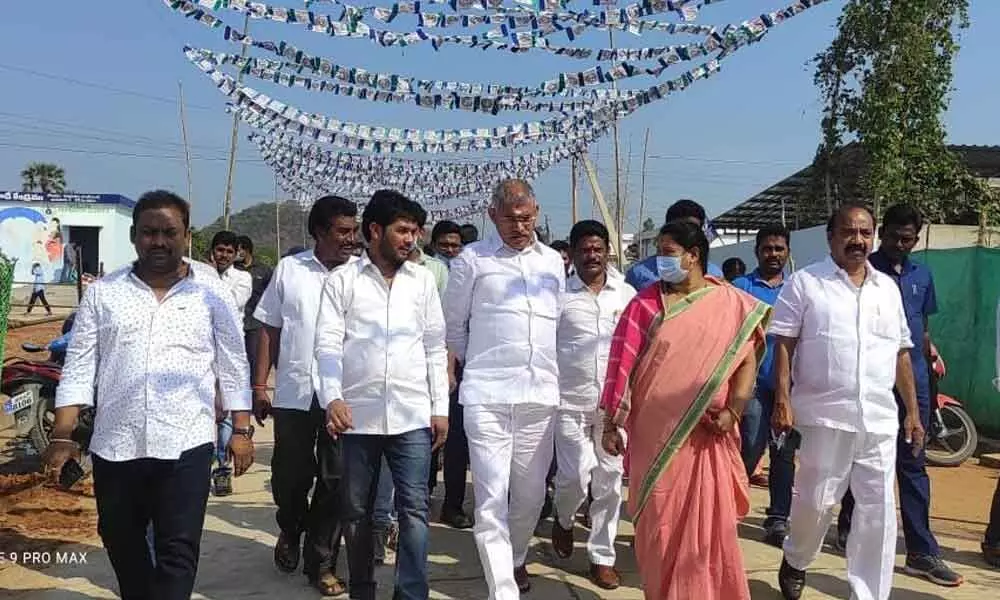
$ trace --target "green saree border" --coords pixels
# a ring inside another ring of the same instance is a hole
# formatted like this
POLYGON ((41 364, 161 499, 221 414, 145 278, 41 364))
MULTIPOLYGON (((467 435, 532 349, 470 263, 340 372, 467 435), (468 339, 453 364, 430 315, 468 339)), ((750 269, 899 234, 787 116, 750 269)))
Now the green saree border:
POLYGON ((771 307, 759 302, 744 320, 736 336, 704 385, 659 453, 643 479, 638 491, 638 503, 635 513, 632 517, 634 524, 638 521, 656 483, 666 471, 678 449, 685 443, 690 434, 697 425, 736 359, 740 349, 750 338, 754 330, 769 317, 771 307))

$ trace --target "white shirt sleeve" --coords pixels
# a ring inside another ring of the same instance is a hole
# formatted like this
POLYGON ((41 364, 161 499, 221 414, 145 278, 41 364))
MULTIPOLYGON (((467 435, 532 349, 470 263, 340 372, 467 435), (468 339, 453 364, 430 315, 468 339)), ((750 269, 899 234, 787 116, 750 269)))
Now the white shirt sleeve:
POLYGON ((896 316, 899 323, 899 336, 900 334, 899 346, 900 350, 906 350, 914 347, 912 340, 911 332, 908 326, 907 320, 901 294, 894 289, 891 294, 894 300, 896 316))
POLYGON ((469 335, 468 329, 476 278, 475 257, 471 251, 463 251, 459 256, 453 259, 450 264, 449 279, 446 287, 444 300, 446 327, 446 336, 447 348, 451 350, 461 362, 465 361, 469 335))
POLYGON ((224 411, 251 411, 251 398, 249 365, 246 354, 242 321, 243 313, 239 311, 231 294, 222 293, 221 287, 206 286, 206 298, 210 306, 215 345, 215 370, 224 411))
POLYGON ((333 400, 343 399, 343 350, 346 331, 344 297, 343 273, 333 272, 325 281, 321 296, 316 326, 315 349, 316 366, 319 385, 317 399, 320 406, 325 410, 333 400))
POLYGON ((432 274, 428 277, 424 277, 425 319, 425 324, 423 336, 423 344, 425 349, 431 405, 431 415, 447 417, 449 413, 449 388, 447 368, 446 326, 440 298, 437 290, 436 279, 432 274))
POLYGON ((252 276, 248 272, 236 270, 234 277, 232 288, 235 299, 236 305, 239 311, 243 312, 252 294, 252 276))
POLYGON ((281 260, 277 265, 268 284, 263 293, 253 314, 255 319, 268 326, 278 328, 282 327, 281 308, 283 297, 283 273, 285 269, 285 261, 281 260))
POLYGON ((85 292, 78 307, 59 385, 56 390, 55 408, 75 405, 92 406, 94 395, 97 371, 100 358, 99 349, 99 328, 97 311, 99 284, 91 284, 85 292))
POLYGON ((798 338, 800 335, 806 298, 803 293, 800 274, 793 274, 782 288, 774 306, 773 316, 768 330, 769 334, 790 338, 798 338))

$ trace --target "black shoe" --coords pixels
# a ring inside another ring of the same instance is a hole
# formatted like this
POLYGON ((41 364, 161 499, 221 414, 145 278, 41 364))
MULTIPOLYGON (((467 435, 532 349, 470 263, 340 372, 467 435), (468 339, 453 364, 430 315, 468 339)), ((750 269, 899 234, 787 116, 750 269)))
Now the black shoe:
POLYGON ((775 519, 765 525, 765 534, 764 539, 765 543, 776 547, 781 548, 788 534, 788 526, 786 521, 782 519, 775 519))
POLYGON ((991 544, 984 540, 981 545, 981 548, 984 561, 991 566, 996 568, 1000 568, 1000 543, 995 543, 991 544))
POLYGON ((279 535, 274 551, 274 561, 279 570, 288 573, 294 572, 298 566, 301 554, 300 536, 288 534, 282 531, 279 535))
POLYGON ((802 570, 797 570, 790 566, 783 557, 778 576, 780 589, 785 600, 800 600, 805 586, 806 572, 802 570))
POLYGON ((548 519, 552 515, 553 509, 553 501, 551 493, 548 490, 546 493, 545 499, 540 515, 539 520, 543 520, 548 519))
POLYGON ((962 576, 954 571, 938 557, 928 555, 908 554, 903 571, 912 576, 922 577, 938 585, 946 587, 956 587, 962 584, 964 580, 962 576))
POLYGON ((473 520, 460 509, 442 509, 440 517, 440 522, 456 529, 468 529, 474 526, 473 520))

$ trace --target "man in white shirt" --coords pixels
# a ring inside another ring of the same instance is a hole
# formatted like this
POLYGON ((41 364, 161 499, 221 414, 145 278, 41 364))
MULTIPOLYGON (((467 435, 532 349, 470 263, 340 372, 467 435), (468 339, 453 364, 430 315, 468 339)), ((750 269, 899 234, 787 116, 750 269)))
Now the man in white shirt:
POLYGON ((608 265, 610 243, 608 229, 598 221, 586 220, 573 225, 569 245, 574 271, 567 281, 558 328, 558 358, 560 389, 560 402, 555 424, 555 448, 558 467, 554 482, 556 517, 553 521, 552 540, 556 555, 569 559, 573 550, 573 529, 576 513, 585 500, 589 486, 593 497, 589 509, 591 526, 587 547, 592 581, 601 588, 610 590, 619 587, 620 579, 614 568, 616 553, 614 547, 622 498, 623 457, 607 455, 601 444, 602 426, 598 405, 604 382, 612 337, 623 310, 636 293, 619 272, 608 265))
POLYGON ((303 572, 314 586, 326 595, 341 594, 345 588, 335 574, 341 534, 340 489, 342 472, 340 446, 327 432, 324 412, 315 395, 318 390, 315 368, 315 328, 324 281, 332 269, 353 260, 357 209, 353 202, 336 196, 324 196, 314 203, 308 217, 308 229, 315 242, 315 249, 303 251, 280 260, 253 316, 264 325, 259 334, 253 390, 254 412, 259 421, 274 415, 274 446, 271 483, 280 531, 274 552, 275 565, 284 572, 295 572, 302 551, 301 536, 305 533, 303 572), (268 397, 268 378, 273 358, 277 357, 274 399, 268 397))
POLYGON ((779 583, 785 599, 798 600, 805 586, 805 571, 820 551, 835 508, 850 485, 856 499, 855 524, 847 546, 848 579, 854 600, 887 600, 891 592, 896 543, 895 483, 896 439, 900 426, 893 388, 897 387, 904 406, 903 437, 916 453, 922 447, 924 434, 918 411, 914 379, 908 349, 913 346, 896 282, 867 263, 875 233, 875 218, 865 206, 845 205, 831 217, 827 227, 830 257, 793 274, 779 293, 769 333, 776 336, 775 357, 776 384, 773 429, 786 432, 794 426, 801 434, 798 469, 779 583))
POLYGON ((427 484, 431 452, 444 445, 448 429, 448 382, 444 319, 433 273, 408 259, 426 219, 426 213, 420 205, 393 191, 378 190, 368 202, 362 216, 362 231, 370 247, 361 259, 334 272, 325 283, 317 324, 316 350, 320 403, 326 410, 329 430, 340 437, 343 449, 345 542, 349 548, 350 595, 353 600, 376 600, 372 516, 384 456, 392 477, 398 510, 399 534, 394 597, 398 600, 426 600, 430 594, 427 572, 429 502, 427 484))
POLYGON ((56 477, 68 459, 78 457, 77 445, 70 440, 81 406, 92 406, 98 398, 92 441, 93 471, 100 534, 116 574, 123 600, 161 599, 178 600, 190 598, 196 575, 216 432, 214 403, 217 388, 225 410, 232 411, 235 427, 229 450, 238 477, 254 462, 247 364, 239 315, 230 290, 217 279, 193 268, 182 258, 190 235, 188 203, 168 191, 144 193, 134 208, 131 235, 138 261, 90 284, 79 306, 56 400, 56 420, 44 462, 56 477), (145 536, 149 521, 155 530, 155 566, 145 536))
MULTIPOLYGON (((231 231, 222 230, 215 233, 211 241, 211 263, 215 268, 220 279, 231 289, 240 313, 242 324, 246 305, 252 293, 252 279, 249 273, 235 268, 234 262, 237 252, 237 236, 231 231)), ((220 410, 217 415, 219 420, 217 428, 216 459, 217 466, 211 474, 215 496, 226 496, 232 494, 232 473, 226 459, 226 448, 232 432, 232 422, 230 416, 220 410)))
POLYGON ((531 185, 521 180, 506 180, 495 188, 489 212, 498 234, 466 246, 462 253, 451 261, 445 304, 449 349, 464 368, 460 394, 469 449, 475 500, 474 534, 492 600, 510 600, 531 589, 524 560, 545 498, 545 481, 553 453, 553 419, 559 398, 556 333, 560 307, 559 300, 566 283, 561 255, 536 239, 534 228, 539 210, 531 185))

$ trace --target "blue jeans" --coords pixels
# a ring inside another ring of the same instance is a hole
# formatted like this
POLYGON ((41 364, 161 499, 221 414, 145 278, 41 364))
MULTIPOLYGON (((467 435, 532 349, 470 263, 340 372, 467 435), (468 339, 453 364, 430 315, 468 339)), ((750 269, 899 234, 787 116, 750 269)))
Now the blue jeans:
POLYGON ((350 549, 348 556, 350 597, 356 600, 376 600, 373 536, 374 512, 383 466, 383 456, 394 484, 399 523, 399 533, 393 599, 398 600, 426 600, 429 595, 427 564, 428 546, 428 477, 431 453, 431 428, 423 428, 396 435, 383 436, 379 435, 347 434, 342 436, 345 486, 344 529, 346 546, 350 549))
POLYGON ((226 467, 228 460, 227 451, 228 445, 233 433, 232 416, 228 412, 224 421, 217 423, 217 441, 215 449, 215 457, 218 463, 219 468, 226 467))
POLYGON ((770 440, 771 428, 770 424, 773 412, 774 396, 772 391, 758 388, 754 397, 745 408, 740 425, 742 442, 741 453, 748 477, 752 475, 765 450, 769 450, 769 485, 770 505, 766 512, 765 527, 776 520, 787 520, 790 512, 795 469, 794 456, 798 446, 799 436, 794 430, 788 433, 785 442, 779 451, 770 440))
POLYGON ((373 527, 376 532, 383 532, 387 531, 392 522, 396 520, 396 512, 394 502, 394 486, 387 459, 383 456, 379 477, 373 514, 373 527))

